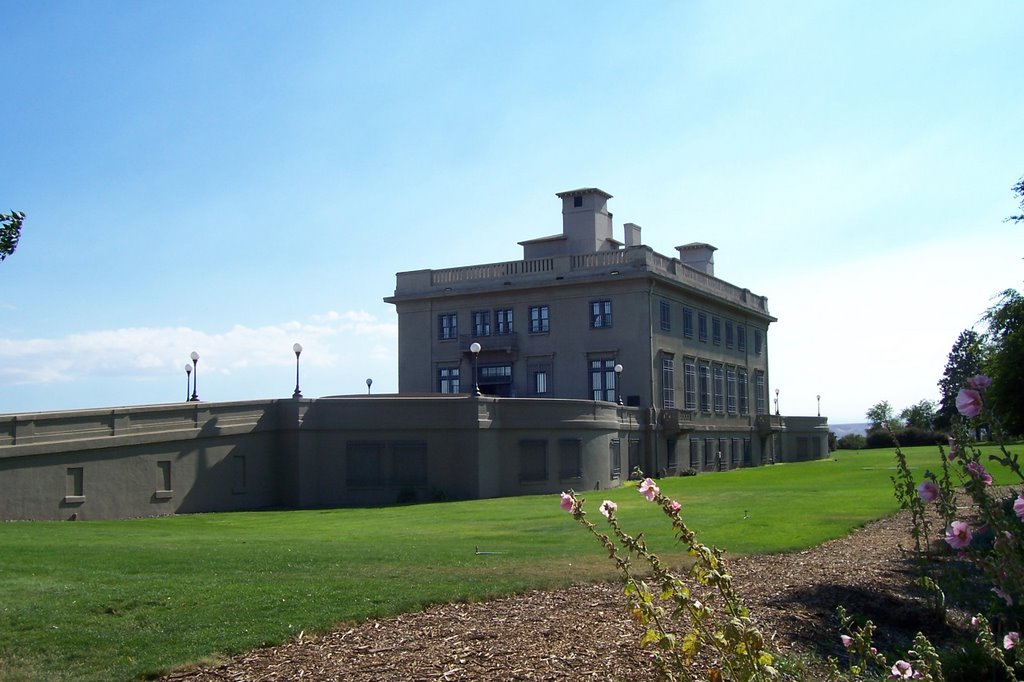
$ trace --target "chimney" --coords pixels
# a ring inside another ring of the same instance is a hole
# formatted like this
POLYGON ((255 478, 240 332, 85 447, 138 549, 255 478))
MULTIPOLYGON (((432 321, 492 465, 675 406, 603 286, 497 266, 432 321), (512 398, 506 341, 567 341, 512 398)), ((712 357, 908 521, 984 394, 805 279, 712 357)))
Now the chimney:
POLYGON ((625 223, 624 228, 624 243, 626 247, 639 246, 641 245, 641 227, 633 223, 625 223))
POLYGON ((679 253, 679 258, 682 263, 689 266, 710 276, 714 276, 714 260, 713 253, 718 249, 710 244, 694 242, 684 245, 675 247, 679 253))

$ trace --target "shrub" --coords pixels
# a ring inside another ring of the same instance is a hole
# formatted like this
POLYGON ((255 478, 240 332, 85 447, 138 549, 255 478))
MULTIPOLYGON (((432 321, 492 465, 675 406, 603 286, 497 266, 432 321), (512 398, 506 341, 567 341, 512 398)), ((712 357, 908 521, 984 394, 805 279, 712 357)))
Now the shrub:
POLYGON ((838 439, 837 444, 838 449, 844 449, 857 450, 865 448, 866 444, 866 439, 864 435, 853 433, 849 433, 838 439))

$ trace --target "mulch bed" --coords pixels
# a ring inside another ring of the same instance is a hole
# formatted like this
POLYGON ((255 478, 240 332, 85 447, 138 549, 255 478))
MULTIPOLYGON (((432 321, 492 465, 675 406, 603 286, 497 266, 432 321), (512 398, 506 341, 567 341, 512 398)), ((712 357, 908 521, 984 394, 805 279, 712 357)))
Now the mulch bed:
MULTIPOLYGON (((641 630, 627 617, 621 584, 590 584, 557 591, 538 591, 482 603, 440 605, 392 618, 371 621, 310 637, 301 636, 280 646, 258 649, 208 667, 171 674, 164 681, 374 680, 657 680, 647 654, 636 646, 641 630)), ((740 557, 728 561, 735 585, 774 652, 786 654, 842 655, 835 607, 843 604, 851 614, 861 614, 879 625, 879 646, 903 652, 918 629, 938 640, 957 635, 935 617, 910 584, 916 576, 902 548, 913 547, 907 514, 898 514, 854 531, 851 535, 796 554, 740 557)))

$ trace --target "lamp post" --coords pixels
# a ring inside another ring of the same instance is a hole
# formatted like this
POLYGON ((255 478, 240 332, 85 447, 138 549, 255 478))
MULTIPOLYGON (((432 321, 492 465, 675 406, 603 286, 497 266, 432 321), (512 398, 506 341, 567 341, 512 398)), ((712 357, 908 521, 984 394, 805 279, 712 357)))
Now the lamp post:
POLYGON ((474 393, 477 397, 482 395, 478 381, 478 356, 482 346, 477 342, 473 342, 469 349, 473 355, 474 361, 474 393))
POLYGON ((820 405, 821 395, 819 394, 816 396, 817 400, 817 416, 819 417, 821 416, 820 405))
POLYGON ((193 401, 199 401, 197 390, 198 372, 197 365, 200 355, 194 350, 190 355, 192 362, 194 371, 193 378, 193 391, 190 400, 193 401))
POLYGON ((188 402, 190 399, 190 391, 191 387, 190 382, 191 376, 193 369, 192 364, 186 363, 184 367, 186 375, 186 401, 188 402))
POLYGON ((367 390, 367 394, 370 395, 371 391, 371 387, 373 382, 372 378, 367 378, 365 384, 366 382, 367 390))
POLYGON ((775 391, 775 410, 776 416, 780 416, 779 407, 779 392, 780 392, 778 388, 776 388, 775 391))
POLYGON ((620 389, 620 380, 623 369, 623 365, 617 363, 614 367, 615 379, 616 401, 619 406, 623 405, 620 389))
POLYGON ((299 358, 303 349, 300 343, 295 343, 292 348, 296 358, 296 386, 292 398, 295 399, 300 399, 302 396, 299 385, 299 358))

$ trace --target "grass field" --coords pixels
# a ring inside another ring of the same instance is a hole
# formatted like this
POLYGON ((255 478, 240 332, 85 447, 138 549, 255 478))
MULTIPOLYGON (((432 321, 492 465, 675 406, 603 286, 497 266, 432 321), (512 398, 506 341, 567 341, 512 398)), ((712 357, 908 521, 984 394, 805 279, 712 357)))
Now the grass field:
MULTIPOLYGON (((0 524, 0 680, 131 680, 219 654, 236 653, 344 622, 395 614, 438 602, 482 599, 526 590, 609 578, 614 574, 603 550, 559 508, 557 495, 547 495, 384 508, 212 514, 103 522, 21 522, 0 524)), ((894 473, 892 451, 838 451, 833 459, 662 480, 662 490, 682 503, 684 517, 704 541, 740 553, 795 551, 840 535, 896 509, 889 478, 894 473)), ((619 503, 619 517, 630 531, 646 530, 653 549, 666 556, 676 552, 664 517, 629 486, 615 490, 583 493, 593 514, 605 497, 619 503)), ((939 459, 935 448, 906 449, 912 467, 935 466, 939 459)))

